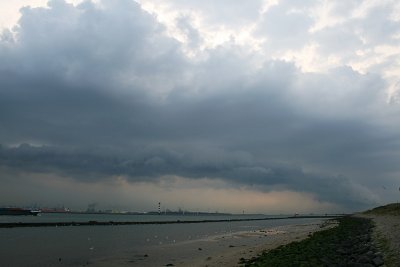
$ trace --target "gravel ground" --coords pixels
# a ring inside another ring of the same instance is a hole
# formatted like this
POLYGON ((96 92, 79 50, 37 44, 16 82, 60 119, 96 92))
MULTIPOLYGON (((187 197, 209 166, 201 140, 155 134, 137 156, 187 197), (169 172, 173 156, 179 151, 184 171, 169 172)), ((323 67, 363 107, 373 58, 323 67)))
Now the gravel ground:
POLYGON ((374 232, 374 238, 379 248, 384 255, 385 259, 385 265, 389 267, 396 267, 400 266, 400 216, 380 215, 358 215, 361 217, 366 217, 370 218, 374 221, 375 225, 374 232))

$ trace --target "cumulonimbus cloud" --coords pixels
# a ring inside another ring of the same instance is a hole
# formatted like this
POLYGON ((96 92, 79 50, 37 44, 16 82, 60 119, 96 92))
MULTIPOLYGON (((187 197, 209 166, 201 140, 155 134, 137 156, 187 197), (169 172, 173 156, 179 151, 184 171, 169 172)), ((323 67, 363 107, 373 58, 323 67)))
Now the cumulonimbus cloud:
MULTIPOLYGON (((400 129, 392 124, 398 113, 398 106, 386 104, 387 82, 379 73, 361 73, 347 66, 336 66, 324 72, 305 73, 297 63, 265 57, 263 52, 248 51, 234 41, 201 51, 202 58, 193 58, 185 52, 185 45, 168 34, 167 27, 133 1, 101 1, 101 5, 88 1, 76 6, 62 1, 51 1, 48 8, 23 8, 19 25, 13 32, 3 31, 0 44, 0 141, 3 145, 0 151, 0 165, 31 172, 52 172, 79 180, 96 181, 123 174, 131 182, 153 181, 166 175, 176 175, 193 179, 222 179, 233 184, 254 185, 265 191, 278 188, 313 193, 321 200, 354 207, 369 203, 379 176, 383 183, 391 183, 398 170, 393 157, 399 154, 397 136, 400 129)), ((275 19, 269 12, 287 13, 286 6, 277 6, 257 18, 259 29, 254 31, 255 36, 266 34, 271 40, 264 48, 271 49, 274 42, 282 42, 287 34, 286 28, 277 24, 272 32, 261 23, 272 24, 275 19)), ((307 29, 313 25, 308 17, 302 25, 307 29)), ((299 12, 286 14, 302 20, 299 12)), ((293 43, 303 42, 291 36, 293 43)), ((248 23, 250 17, 244 16, 244 23, 248 23)))

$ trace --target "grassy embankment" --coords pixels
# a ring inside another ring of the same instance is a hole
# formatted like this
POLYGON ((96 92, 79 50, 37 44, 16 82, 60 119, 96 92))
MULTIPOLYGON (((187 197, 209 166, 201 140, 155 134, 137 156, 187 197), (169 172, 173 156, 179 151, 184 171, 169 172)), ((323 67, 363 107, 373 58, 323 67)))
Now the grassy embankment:
POLYGON ((399 216, 400 216, 400 203, 393 203, 383 206, 377 207, 368 211, 364 212, 364 214, 377 215, 399 216))

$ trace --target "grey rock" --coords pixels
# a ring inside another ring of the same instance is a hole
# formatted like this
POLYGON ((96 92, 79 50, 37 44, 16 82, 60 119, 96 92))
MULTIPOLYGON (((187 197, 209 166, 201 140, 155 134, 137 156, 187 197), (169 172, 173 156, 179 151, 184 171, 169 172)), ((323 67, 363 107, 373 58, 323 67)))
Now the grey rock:
POLYGON ((367 263, 371 262, 370 261, 369 257, 365 256, 366 255, 361 255, 360 257, 359 255, 357 262, 366 264, 367 263))
POLYGON ((363 267, 366 265, 362 263, 353 262, 355 261, 351 261, 345 266, 352 267, 363 267))
POLYGON ((374 252, 370 250, 371 251, 368 251, 365 255, 369 257, 370 257, 374 256, 374 252))
POLYGON ((376 267, 377 266, 382 266, 384 263, 383 259, 381 258, 383 257, 378 257, 380 256, 376 257, 373 259, 373 262, 376 267))

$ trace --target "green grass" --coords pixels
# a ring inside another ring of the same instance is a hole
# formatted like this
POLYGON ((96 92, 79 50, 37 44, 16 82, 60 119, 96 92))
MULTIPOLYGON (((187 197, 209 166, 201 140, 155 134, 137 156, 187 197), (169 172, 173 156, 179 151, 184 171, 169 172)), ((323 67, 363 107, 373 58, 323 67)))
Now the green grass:
POLYGON ((385 215, 400 216, 400 203, 393 203, 383 206, 377 207, 367 211, 363 213, 367 214, 380 215, 385 215))

